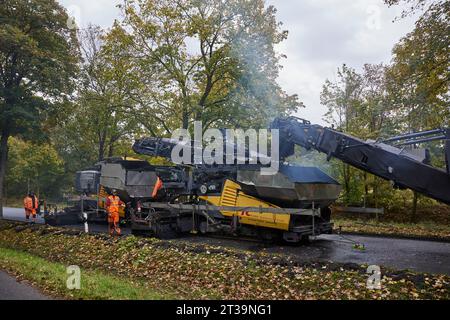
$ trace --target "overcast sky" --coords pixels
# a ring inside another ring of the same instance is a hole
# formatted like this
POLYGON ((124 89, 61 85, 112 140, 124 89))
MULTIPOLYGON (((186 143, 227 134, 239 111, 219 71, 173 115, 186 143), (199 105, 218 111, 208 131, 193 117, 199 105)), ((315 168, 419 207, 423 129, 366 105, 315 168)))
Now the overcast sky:
MULTIPOLYGON (((277 47, 278 51, 287 55, 287 59, 282 60, 283 69, 280 75, 279 82, 283 89, 292 94, 297 93, 306 106, 296 115, 320 124, 324 123, 322 117, 326 111, 326 107, 320 105, 320 94, 322 86, 326 79, 335 80, 337 68, 344 63, 350 66, 360 70, 364 63, 389 63, 391 58, 391 49, 398 40, 412 30, 414 26, 414 17, 392 22, 396 17, 400 16, 402 7, 387 7, 381 0, 265 0, 269 4, 274 5, 278 10, 277 16, 279 21, 283 22, 283 28, 289 31, 289 38, 277 47)), ((106 28, 110 27, 115 18, 119 18, 119 11, 116 7, 122 0, 59 0, 68 10, 70 15, 75 17, 78 25, 85 26, 91 22, 106 28)))

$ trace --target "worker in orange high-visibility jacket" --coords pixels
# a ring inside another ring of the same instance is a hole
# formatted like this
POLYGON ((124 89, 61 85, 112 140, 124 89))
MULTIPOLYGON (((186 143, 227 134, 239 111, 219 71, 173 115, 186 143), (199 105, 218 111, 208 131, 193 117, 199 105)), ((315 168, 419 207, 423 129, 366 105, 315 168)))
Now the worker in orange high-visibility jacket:
POLYGON ((157 180, 155 185, 153 189, 152 196, 152 198, 155 198, 157 195, 159 190, 163 188, 163 184, 162 180, 158 177, 157 176, 157 180))
POLYGON ((125 207, 124 203, 117 194, 117 191, 113 189, 112 194, 107 197, 106 202, 106 208, 108 215, 109 232, 111 236, 115 234, 116 233, 117 235, 121 235, 121 231, 119 225, 119 218, 120 220, 119 212, 119 208, 121 207, 125 207))
POLYGON ((26 218, 28 222, 31 214, 34 224, 36 221, 36 216, 38 208, 38 199, 33 192, 30 192, 24 199, 24 206, 26 218))

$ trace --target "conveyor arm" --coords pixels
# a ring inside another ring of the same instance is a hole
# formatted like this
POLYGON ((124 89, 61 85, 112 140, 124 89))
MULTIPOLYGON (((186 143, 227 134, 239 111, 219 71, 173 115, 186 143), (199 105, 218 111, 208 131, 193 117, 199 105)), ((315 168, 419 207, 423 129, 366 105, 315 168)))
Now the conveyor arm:
POLYGON ((401 188, 408 188, 450 205, 450 129, 440 129, 419 133, 409 134, 396 137, 381 142, 371 141, 365 141, 332 129, 312 124, 308 121, 293 117, 276 119, 271 125, 271 129, 280 129, 280 156, 284 158, 294 153, 294 145, 299 145, 308 149, 314 149, 327 154, 328 160, 333 157, 357 168, 393 182, 394 186, 401 188), (399 146, 425 142, 435 140, 445 140, 446 171, 429 165, 429 155, 420 156, 412 154, 404 148, 399 148, 399 146), (398 143, 394 146, 386 143, 398 143))

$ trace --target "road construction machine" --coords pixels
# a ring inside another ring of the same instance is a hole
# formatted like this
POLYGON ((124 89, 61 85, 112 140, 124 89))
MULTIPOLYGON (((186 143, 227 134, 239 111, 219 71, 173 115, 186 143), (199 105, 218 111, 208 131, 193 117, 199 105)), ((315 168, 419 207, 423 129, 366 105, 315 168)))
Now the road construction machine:
MULTIPOLYGON (((441 129, 398 136, 381 141, 364 141, 332 129, 312 124, 308 121, 294 117, 274 119, 270 128, 279 130, 280 146, 279 170, 273 175, 261 175, 261 168, 266 165, 249 161, 223 164, 177 164, 161 166, 154 166, 145 161, 117 159, 108 159, 97 164, 95 169, 77 173, 77 186, 79 191, 98 193, 97 209, 92 211, 93 216, 105 219, 104 196, 113 189, 118 190, 121 198, 127 205, 122 214, 123 221, 129 221, 133 233, 153 235, 159 237, 172 237, 185 232, 227 234, 264 239, 282 239, 289 242, 298 242, 311 236, 332 232, 330 205, 339 197, 342 188, 338 182, 318 168, 292 165, 285 160, 293 154, 295 145, 325 153, 329 159, 333 157, 362 170, 391 181, 395 187, 411 189, 450 205, 450 129, 441 129), (437 140, 443 140, 446 159, 446 171, 431 166, 428 151, 417 152, 405 147, 437 140)), ((164 158, 171 162, 172 152, 179 142, 171 139, 150 137, 137 140, 132 148, 137 154, 164 158)))

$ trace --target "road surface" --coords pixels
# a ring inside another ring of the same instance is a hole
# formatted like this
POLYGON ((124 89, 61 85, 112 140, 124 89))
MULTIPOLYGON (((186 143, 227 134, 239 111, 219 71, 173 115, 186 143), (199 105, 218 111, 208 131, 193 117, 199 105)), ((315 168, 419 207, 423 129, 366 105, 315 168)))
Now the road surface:
MULTIPOLYGON (((8 219, 20 221, 26 221, 26 219, 25 212, 23 208, 9 208, 5 207, 7 208, 3 208, 3 217, 4 219, 8 219)), ((36 221, 38 223, 44 223, 44 219, 38 215, 36 221)), ((31 221, 31 216, 30 219, 31 221)))
MULTIPOLYGON (((443 242, 387 238, 366 236, 354 236, 346 235, 344 239, 338 235, 324 235, 320 236, 309 244, 296 246, 292 245, 266 245, 258 242, 197 236, 188 236, 179 239, 179 241, 186 241, 194 243, 206 243, 212 245, 237 248, 251 251, 294 255, 302 261, 325 261, 374 265, 378 265, 402 270, 406 269, 421 272, 450 275, 450 243, 443 242), (365 251, 353 249, 353 242, 365 244, 365 251)), ((10 219, 23 220, 24 213, 19 209, 4 208, 4 217, 10 219)), ((103 225, 90 225, 90 232, 107 232, 107 227, 103 225)), ((130 230, 122 227, 123 234, 129 234, 130 230)), ((80 229, 84 226, 75 226, 80 229)))
POLYGON ((321 235, 310 243, 296 246, 292 245, 265 245, 260 243, 256 243, 234 240, 210 239, 203 237, 193 237, 188 241, 195 242, 206 242, 213 245, 229 246, 254 251, 270 253, 294 255, 301 261, 310 262, 326 261, 330 262, 363 264, 384 266, 399 270, 406 269, 421 272, 437 274, 445 274, 450 275, 450 243, 416 240, 384 238, 380 237, 345 235, 345 239, 337 235, 321 235), (365 251, 357 250, 352 247, 354 243, 349 240, 364 244, 365 251))
POLYGON ((16 279, 0 269, 0 300, 48 300, 52 298, 46 296, 36 289, 30 285, 18 282, 16 279))

